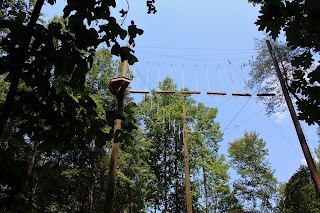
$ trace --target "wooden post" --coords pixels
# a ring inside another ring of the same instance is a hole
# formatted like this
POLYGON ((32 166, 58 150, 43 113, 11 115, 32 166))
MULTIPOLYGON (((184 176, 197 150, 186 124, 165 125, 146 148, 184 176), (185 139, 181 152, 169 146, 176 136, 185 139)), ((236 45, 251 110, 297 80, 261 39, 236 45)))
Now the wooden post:
POLYGON ((185 168, 185 174, 186 190, 187 208, 187 213, 192 213, 192 200, 190 182, 190 170, 189 166, 188 147, 188 134, 187 125, 186 112, 186 108, 184 104, 183 106, 183 127, 184 133, 183 137, 184 145, 184 150, 185 168))
POLYGON ((205 205, 206 203, 205 207, 206 205, 205 209, 205 213, 208 213, 209 211, 209 201, 208 196, 207 183, 206 172, 204 166, 202 167, 203 171, 203 177, 204 183, 205 199, 205 205))
POLYGON ((308 146, 303 132, 295 111, 291 100, 289 94, 288 90, 286 86, 276 58, 269 40, 266 40, 267 45, 273 61, 282 89, 287 105, 297 133, 301 147, 311 174, 312 179, 316 189, 317 193, 320 194, 320 178, 311 154, 308 146))
MULTIPOLYGON (((121 130, 121 125, 123 114, 123 104, 124 94, 127 88, 130 83, 130 80, 126 79, 126 76, 128 68, 128 60, 124 60, 123 62, 122 75, 120 78, 113 79, 108 85, 109 89, 113 95, 115 95, 118 104, 117 105, 117 119, 115 120, 114 127, 114 132, 115 134, 117 130, 121 130)), ((117 163, 118 159, 119 147, 119 143, 114 141, 113 137, 112 144, 111 158, 110 162, 109 177, 107 187, 107 192, 106 196, 104 212, 107 213, 112 213, 113 209, 113 204, 115 188, 116 174, 117 163)), ((127 46, 129 47, 129 43, 127 46)))

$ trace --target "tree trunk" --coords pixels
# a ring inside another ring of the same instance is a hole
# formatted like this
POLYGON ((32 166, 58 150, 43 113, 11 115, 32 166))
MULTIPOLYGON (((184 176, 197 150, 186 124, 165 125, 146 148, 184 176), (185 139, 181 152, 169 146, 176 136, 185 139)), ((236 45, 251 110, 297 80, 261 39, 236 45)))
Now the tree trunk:
POLYGON ((93 192, 94 182, 90 184, 88 192, 88 201, 89 209, 89 213, 93 213, 94 212, 93 209, 93 202, 94 204, 93 199, 93 192))
POLYGON ((74 194, 73 199, 70 205, 71 213, 75 213, 76 211, 76 205, 78 196, 79 186, 79 180, 77 180, 75 193, 74 194))
POLYGON ((35 161, 36 155, 37 157, 38 149, 39 145, 40 145, 39 141, 36 141, 34 144, 34 149, 30 159, 29 163, 27 167, 27 172, 29 176, 31 176, 35 161))
POLYGON ((37 21, 39 17, 42 7, 44 3, 44 0, 38 0, 36 3, 26 30, 24 39, 21 48, 20 48, 18 57, 16 63, 17 64, 15 72, 12 72, 13 75, 12 78, 8 93, 0 115, 0 136, 1 136, 12 110, 14 102, 14 98, 15 98, 23 68, 26 60, 27 60, 29 47, 34 29, 37 21))

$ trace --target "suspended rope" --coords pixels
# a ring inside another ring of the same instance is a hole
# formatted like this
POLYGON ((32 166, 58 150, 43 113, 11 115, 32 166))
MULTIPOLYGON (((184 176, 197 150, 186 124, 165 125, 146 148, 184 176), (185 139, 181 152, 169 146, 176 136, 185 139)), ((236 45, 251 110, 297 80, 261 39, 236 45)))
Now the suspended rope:
POLYGON ((198 91, 198 82, 196 68, 196 64, 195 67, 196 81, 197 91, 193 91, 185 90, 184 81, 184 73, 183 64, 182 67, 182 72, 183 86, 183 90, 180 92, 183 94, 199 94, 202 92, 198 91))
MULTIPOLYGON (((208 71, 206 66, 205 64, 205 68, 207 76, 208 87, 208 91, 207 94, 210 95, 226 95, 226 92, 223 92, 211 91, 210 88, 209 80, 208 71)), ((222 81, 221 74, 220 74, 220 78, 221 84, 222 86, 222 81)), ((218 65, 218 69, 219 71, 219 67, 218 65)), ((223 87, 222 90, 223 91, 223 87)), ((220 70, 219 72, 220 73, 220 70)))
MULTIPOLYGON (((161 94, 172 94, 176 92, 173 90, 160 90, 159 86, 158 89, 156 92, 156 93, 161 94)), ((160 65, 159 63, 158 74, 158 83, 159 81, 158 86, 160 83, 160 65)))
POLYGON ((251 94, 247 93, 235 92, 234 86, 234 82, 232 77, 231 68, 230 69, 231 62, 229 61, 228 69, 230 74, 233 91, 232 94, 234 96, 251 96, 251 94))
POLYGON ((205 70, 207 78, 208 90, 209 91, 211 91, 210 86, 208 72, 206 64, 205 66, 205 70))
POLYGON ((218 66, 218 70, 220 79, 221 87, 222 92, 224 89, 222 79, 220 68, 219 64, 218 66))
MULTIPOLYGON (((148 89, 147 91, 148 83, 148 67, 149 67, 147 64, 147 78, 145 82, 145 89, 143 90, 140 89, 139 91, 139 85, 140 77, 142 78, 141 74, 142 73, 138 72, 138 76, 136 84, 136 89, 131 90, 128 92, 136 94, 138 93, 145 94, 149 93, 148 89)), ((136 68, 134 65, 134 73, 136 73, 136 68)), ((134 86, 133 87, 134 89, 134 86)))

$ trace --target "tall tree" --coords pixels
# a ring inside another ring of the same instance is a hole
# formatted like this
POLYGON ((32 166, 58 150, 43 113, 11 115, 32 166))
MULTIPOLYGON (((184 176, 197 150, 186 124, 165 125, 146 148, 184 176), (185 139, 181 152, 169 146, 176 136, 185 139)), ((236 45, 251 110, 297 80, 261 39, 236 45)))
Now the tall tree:
POLYGON ((229 143, 228 151, 230 159, 230 163, 240 177, 233 184, 237 196, 244 204, 246 212, 257 212, 261 211, 266 212, 273 212, 273 202, 277 188, 277 181, 273 175, 273 171, 271 170, 270 165, 266 158, 268 151, 265 147, 266 143, 263 139, 259 139, 257 133, 253 132, 245 132, 243 137, 229 143))
MULTIPOLYGON (((260 99, 264 104, 266 106, 267 114, 286 110, 285 101, 277 75, 270 53, 266 44, 266 38, 263 39, 256 39, 255 47, 258 51, 258 55, 251 61, 249 63, 251 67, 251 70, 249 74, 250 78, 246 85, 251 89, 257 88, 260 93, 270 93, 276 94, 276 96, 268 97, 261 97, 260 99)), ((288 88, 292 99, 296 101, 301 99, 293 92, 295 91, 290 90, 293 79, 293 74, 297 69, 291 65, 291 61, 297 54, 297 52, 290 49, 283 43, 276 41, 272 41, 272 45, 276 56, 277 56, 282 74, 285 80, 286 87, 288 88)), ((305 71, 308 72, 312 71, 312 67, 311 69, 305 71)))
POLYGON ((277 38, 282 30, 286 36, 287 46, 292 50, 296 50, 297 55, 295 55, 290 63, 298 69, 293 74, 293 80, 290 86, 292 91, 300 98, 297 102, 297 107, 299 111, 299 119, 306 121, 309 124, 320 123, 320 111, 319 113, 320 101, 319 95, 320 88, 319 84, 320 80, 319 73, 320 66, 317 62, 317 67, 312 71, 306 74, 305 70, 311 67, 316 58, 317 53, 319 53, 320 49, 319 41, 320 35, 320 30, 317 26, 320 12, 320 4, 318 1, 296 0, 291 1, 279 0, 264 1, 262 0, 250 0, 249 2, 256 4, 261 4, 260 15, 255 24, 259 26, 259 30, 266 31, 273 39, 277 38))
MULTIPOLYGON (((1 18, 0 75, 5 78, 6 83, 2 85, 5 89, 6 94, 1 94, 0 113, 1 155, 1 168, 4 168, 1 178, 1 185, 5 186, 6 196, 12 207, 5 206, 13 211, 26 212, 32 205, 29 199, 33 192, 36 172, 44 172, 37 177, 48 174, 57 167, 57 174, 61 174, 61 162, 67 163, 67 169, 75 169, 74 177, 68 176, 71 181, 77 179, 73 193, 74 201, 72 206, 73 212, 78 202, 78 192, 81 188, 81 181, 88 174, 86 166, 90 164, 90 155, 93 145, 101 149, 113 134, 109 131, 108 124, 112 123, 115 113, 104 111, 106 103, 102 107, 98 97, 92 94, 94 89, 86 86, 86 76, 92 66, 95 50, 101 43, 109 46, 113 55, 120 56, 122 60, 127 59, 131 65, 137 60, 132 54, 132 49, 125 47, 120 47, 119 41, 128 38, 131 44, 134 44, 134 39, 137 35, 141 35, 143 31, 137 28, 133 21, 127 29, 123 29, 114 16, 112 8, 116 6, 116 1, 99 2, 92 0, 88 0, 80 4, 72 2, 67 2, 64 12, 64 17, 69 21, 53 21, 49 24, 39 21, 40 12, 45 0, 39 0, 33 5, 24 6, 25 1, 11 0, 13 1, 1 1, 1 18), (40 155, 36 156, 38 150, 40 155)), ((56 2, 51 0, 47 2, 52 5, 56 2)), ((126 11, 122 10, 120 14, 125 15, 126 11)))
POLYGON ((289 213, 300 212, 307 212, 314 213, 320 211, 320 197, 316 194, 310 174, 308 170, 308 167, 304 166, 300 166, 300 168, 296 171, 285 185, 280 201, 278 204, 279 212, 289 213))

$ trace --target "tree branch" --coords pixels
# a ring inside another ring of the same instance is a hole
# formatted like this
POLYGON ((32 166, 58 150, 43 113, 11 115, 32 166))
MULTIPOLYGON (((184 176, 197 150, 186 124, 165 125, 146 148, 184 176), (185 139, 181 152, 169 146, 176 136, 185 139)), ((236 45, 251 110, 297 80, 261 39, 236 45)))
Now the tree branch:
POLYGON ((33 12, 27 27, 25 37, 23 43, 21 47, 20 55, 17 60, 17 67, 16 72, 13 73, 13 77, 10 86, 2 111, 0 115, 0 136, 1 136, 10 115, 12 110, 14 101, 21 76, 26 59, 27 61, 29 47, 34 29, 37 21, 39 17, 42 7, 44 3, 44 0, 38 0, 35 5, 33 12))

